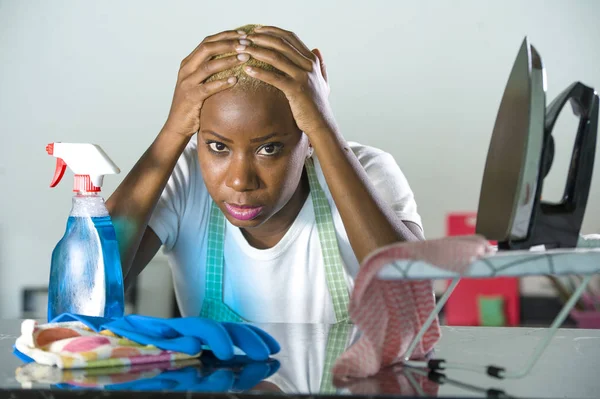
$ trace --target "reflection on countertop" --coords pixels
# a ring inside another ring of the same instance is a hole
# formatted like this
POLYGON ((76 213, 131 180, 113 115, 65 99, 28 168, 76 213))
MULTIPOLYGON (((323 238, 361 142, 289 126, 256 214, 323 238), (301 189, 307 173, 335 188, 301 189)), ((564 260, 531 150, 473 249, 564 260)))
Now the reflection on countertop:
MULTIPOLYGON (((384 370, 373 378, 334 383, 329 372, 336 358, 358 338, 359 334, 354 327, 345 325, 284 324, 257 324, 278 339, 282 350, 268 362, 258 363, 250 362, 240 355, 230 362, 220 362, 208 352, 198 360, 185 363, 179 362, 166 365, 151 365, 129 369, 62 371, 55 368, 24 363, 12 353, 12 346, 20 329, 20 320, 0 321, 0 389, 9 390, 14 397, 29 397, 38 389, 50 389, 55 398, 64 390, 114 391, 118 390, 143 391, 168 391, 175 395, 183 392, 257 393, 297 395, 356 395, 364 397, 388 395, 443 397, 484 397, 488 396, 552 398, 595 398, 600 390, 600 381, 597 377, 597 371, 600 367, 600 330, 561 329, 528 376, 518 379, 499 380, 474 371, 450 369, 436 375, 419 370, 397 368, 384 370)), ((484 365, 493 364, 516 369, 525 364, 533 349, 547 331, 541 328, 442 327, 442 338, 435 350, 435 356, 456 362, 484 365)))

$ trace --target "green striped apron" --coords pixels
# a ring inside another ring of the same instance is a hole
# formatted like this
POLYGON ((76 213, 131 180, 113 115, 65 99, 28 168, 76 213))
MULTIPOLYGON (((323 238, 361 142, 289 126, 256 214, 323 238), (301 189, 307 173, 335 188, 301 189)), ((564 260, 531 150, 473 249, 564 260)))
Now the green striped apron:
MULTIPOLYGON (((325 195, 318 181, 312 158, 308 158, 305 164, 309 180, 310 189, 325 269, 328 289, 332 300, 336 318, 336 323, 349 323, 348 309, 349 301, 349 294, 345 278, 345 272, 336 236, 330 207, 325 195)), ((210 216, 208 228, 208 246, 206 263, 205 286, 205 293, 200 316, 218 321, 239 322, 247 322, 225 303, 223 295, 224 267, 224 240, 226 220, 224 215, 215 203, 211 202, 210 216)))
MULTIPOLYGON (((309 183, 326 275, 328 289, 330 293, 336 317, 336 324, 331 326, 328 336, 324 369, 320 389, 320 393, 332 393, 336 391, 332 383, 331 370, 335 361, 343 352, 346 348, 348 336, 351 327, 348 312, 349 294, 345 280, 345 272, 340 254, 330 207, 325 195, 318 181, 313 160, 308 158, 305 165, 309 179, 309 183)), ((223 296, 224 264, 224 253, 225 217, 216 204, 212 201, 208 230, 208 246, 206 263, 205 292, 200 317, 210 318, 217 321, 240 322, 247 322, 224 302, 223 296)))

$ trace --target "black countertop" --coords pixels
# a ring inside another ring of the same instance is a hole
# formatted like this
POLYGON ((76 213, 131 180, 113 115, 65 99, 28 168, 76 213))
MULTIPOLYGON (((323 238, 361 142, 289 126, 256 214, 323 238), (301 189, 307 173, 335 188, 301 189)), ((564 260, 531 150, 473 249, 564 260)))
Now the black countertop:
MULTIPOLYGON (((375 396, 440 397, 596 398, 600 397, 600 330, 561 329, 529 374, 523 378, 499 380, 474 371, 453 369, 446 370, 439 384, 426 377, 427 373, 416 371, 388 370, 373 378, 350 383, 345 386, 334 386, 327 371, 330 358, 337 356, 334 347, 341 345, 341 349, 352 344, 358 335, 353 328, 326 325, 276 324, 259 326, 273 335, 283 347, 268 366, 278 368, 274 374, 263 380, 259 377, 247 379, 248 366, 239 361, 223 364, 207 354, 202 356, 201 362, 183 366, 177 370, 147 370, 143 372, 113 375, 111 382, 103 388, 96 386, 107 382, 85 371, 68 376, 57 369, 33 364, 26 365, 12 353, 12 346, 20 330, 20 320, 0 320, 0 397, 14 398, 107 397, 220 397, 289 395, 298 397, 307 396, 339 396, 371 397, 375 396), (125 383, 118 392, 112 384, 125 383)), ((450 361, 480 365, 495 364, 514 371, 525 365, 535 346, 541 340, 547 329, 526 328, 442 327, 442 338, 436 348, 435 356, 450 361)))

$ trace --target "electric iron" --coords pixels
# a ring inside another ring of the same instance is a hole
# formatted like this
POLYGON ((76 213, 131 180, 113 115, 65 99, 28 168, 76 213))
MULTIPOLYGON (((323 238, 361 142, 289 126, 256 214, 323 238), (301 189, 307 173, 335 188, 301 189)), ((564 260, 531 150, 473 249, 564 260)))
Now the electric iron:
POLYGON ((493 130, 483 176, 477 213, 476 232, 491 240, 498 241, 498 250, 527 249, 543 244, 546 249, 576 247, 587 203, 593 170, 598 122, 599 98, 594 89, 579 82, 570 85, 546 107, 546 74, 540 55, 526 37, 521 45, 505 88, 493 130), (574 114, 580 117, 564 192, 561 200, 557 203, 542 201, 541 197, 544 180, 552 165, 555 149, 552 131, 558 117, 567 101, 571 104, 574 114))

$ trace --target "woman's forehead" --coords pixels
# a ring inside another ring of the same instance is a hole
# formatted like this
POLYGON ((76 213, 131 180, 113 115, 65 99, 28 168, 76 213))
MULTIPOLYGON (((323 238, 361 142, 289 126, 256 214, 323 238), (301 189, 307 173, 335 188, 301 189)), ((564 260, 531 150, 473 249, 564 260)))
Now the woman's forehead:
POLYGON ((289 133, 298 130, 287 100, 283 95, 271 90, 262 89, 249 91, 241 89, 224 91, 211 96, 204 102, 201 112, 201 129, 213 131, 221 135, 240 135, 249 132, 256 135, 266 135, 274 132, 289 133))

